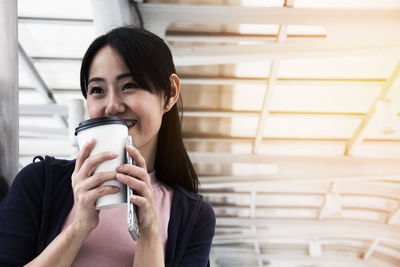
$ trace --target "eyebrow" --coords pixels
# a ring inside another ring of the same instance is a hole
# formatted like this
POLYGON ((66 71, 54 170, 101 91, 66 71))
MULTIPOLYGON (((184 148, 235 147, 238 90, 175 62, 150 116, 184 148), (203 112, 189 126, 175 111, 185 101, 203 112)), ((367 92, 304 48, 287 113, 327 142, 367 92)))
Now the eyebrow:
MULTIPOLYGON (((104 82, 105 80, 104 78, 96 77, 93 78, 88 81, 88 85, 89 84, 92 82, 104 82)), ((129 73, 124 73, 119 75, 115 78, 118 80, 119 80, 123 79, 127 77, 131 77, 132 75, 129 73)))

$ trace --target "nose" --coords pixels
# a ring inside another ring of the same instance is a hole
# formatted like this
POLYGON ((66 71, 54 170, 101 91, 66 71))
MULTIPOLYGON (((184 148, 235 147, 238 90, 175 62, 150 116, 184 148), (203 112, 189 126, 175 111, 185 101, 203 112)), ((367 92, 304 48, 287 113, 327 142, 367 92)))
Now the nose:
POLYGON ((105 109, 105 114, 110 116, 117 115, 124 112, 125 110, 125 105, 122 98, 118 94, 114 93, 110 93, 108 97, 105 109))

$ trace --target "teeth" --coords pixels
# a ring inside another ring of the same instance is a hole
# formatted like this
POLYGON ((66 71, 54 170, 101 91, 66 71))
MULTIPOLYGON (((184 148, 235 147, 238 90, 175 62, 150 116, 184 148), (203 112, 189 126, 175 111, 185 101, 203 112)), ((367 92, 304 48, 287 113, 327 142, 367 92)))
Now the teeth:
POLYGON ((128 127, 130 127, 136 124, 137 120, 134 120, 130 121, 126 121, 128 127))

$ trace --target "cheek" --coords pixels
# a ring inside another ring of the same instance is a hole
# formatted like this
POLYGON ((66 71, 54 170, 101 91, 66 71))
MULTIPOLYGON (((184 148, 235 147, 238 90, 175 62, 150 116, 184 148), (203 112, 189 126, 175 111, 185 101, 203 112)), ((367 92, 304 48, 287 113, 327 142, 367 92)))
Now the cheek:
POLYGON ((93 118, 100 117, 101 115, 100 108, 99 110, 98 105, 94 105, 91 101, 87 101, 87 107, 89 118, 93 118))
POLYGON ((161 125, 163 114, 163 110, 161 106, 159 106, 159 102, 148 103, 145 108, 144 106, 142 110, 143 119, 144 117, 146 122, 147 120, 148 126, 146 127, 150 127, 154 130, 155 129, 159 129, 161 125))

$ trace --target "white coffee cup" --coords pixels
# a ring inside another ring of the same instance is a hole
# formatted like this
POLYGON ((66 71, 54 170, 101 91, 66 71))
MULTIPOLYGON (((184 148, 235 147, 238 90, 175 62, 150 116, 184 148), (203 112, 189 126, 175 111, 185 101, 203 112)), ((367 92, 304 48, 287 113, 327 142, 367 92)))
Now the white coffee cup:
MULTIPOLYGON (((96 142, 95 146, 89 155, 95 155, 99 153, 108 151, 116 153, 118 157, 112 160, 108 160, 99 165, 94 172, 94 173, 110 171, 115 171, 116 167, 126 162, 125 150, 128 134, 128 128, 125 121, 119 117, 111 116, 107 117, 102 117, 91 119, 81 122, 74 132, 77 137, 78 145, 81 150, 85 144, 94 138, 96 142)), ((96 203, 96 209, 99 210, 118 207, 126 205, 126 200, 127 194, 125 185, 116 180, 112 180, 104 183, 101 185, 110 185, 119 187, 120 189, 118 193, 105 195, 99 198, 96 203)))

